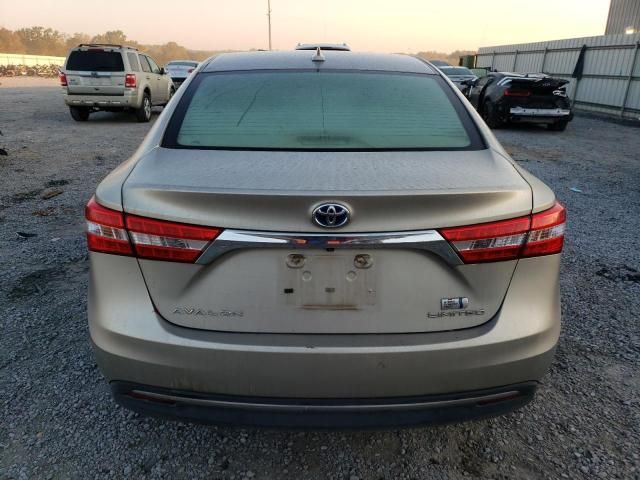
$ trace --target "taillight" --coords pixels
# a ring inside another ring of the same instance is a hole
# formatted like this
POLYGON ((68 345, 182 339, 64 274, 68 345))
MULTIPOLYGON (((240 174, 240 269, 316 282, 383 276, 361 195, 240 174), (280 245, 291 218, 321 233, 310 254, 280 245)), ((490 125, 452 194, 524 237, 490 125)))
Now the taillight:
POLYGON ((189 74, 193 72, 194 70, 195 69, 191 68, 187 70, 188 75, 189 74))
POLYGON ((550 209, 533 215, 531 229, 528 236, 527 242, 524 247, 522 254, 523 257, 528 257, 553 254, 561 252, 563 247, 566 222, 566 210, 560 203, 556 202, 556 204, 550 209))
POLYGON ((563 247, 566 213, 564 207, 557 202, 551 209, 529 216, 508 220, 468 226, 440 229, 442 236, 451 243, 465 263, 476 263, 509 260, 525 257, 547 255, 561 252, 563 247))
POLYGON ((125 88, 135 88, 137 84, 136 74, 126 74, 125 77, 125 88))
POLYGON ((87 223, 87 242, 89 250, 92 251, 122 255, 132 255, 133 251, 125 228, 123 214, 122 212, 112 210, 99 205, 93 197, 85 207, 85 215, 87 223))
POLYGON ((221 229, 189 225, 126 215, 126 227, 130 234, 137 256, 141 258, 187 262, 195 261, 210 241, 214 240, 221 232, 221 229))
POLYGON ((531 95, 531 91, 524 90, 520 90, 508 89, 504 91, 504 96, 519 97, 527 97, 531 95))
POLYGON ((62 72, 59 72, 59 78, 60 84, 62 87, 66 87, 68 86, 66 74, 62 72))
POLYGON ((85 210, 85 214, 87 221, 87 241, 89 250, 98 252, 139 257, 149 259, 182 262, 194 262, 209 243, 221 233, 221 229, 165 221, 130 215, 103 207, 92 198, 88 203, 85 210))

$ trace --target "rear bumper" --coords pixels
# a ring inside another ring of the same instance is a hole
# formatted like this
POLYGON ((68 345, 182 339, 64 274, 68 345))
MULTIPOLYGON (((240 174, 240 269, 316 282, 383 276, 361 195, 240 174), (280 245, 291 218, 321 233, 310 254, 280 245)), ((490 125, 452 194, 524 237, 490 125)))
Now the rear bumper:
POLYGON ((532 108, 514 107, 509 109, 509 115, 511 120, 523 122, 548 123, 552 123, 558 121, 569 121, 573 119, 573 114, 571 110, 567 108, 532 108))
POLYGON ((71 95, 67 93, 64 94, 64 98, 65 104, 69 106, 103 108, 139 108, 141 102, 136 92, 125 91, 124 95, 71 95))
MULTIPOLYGON (((209 398, 222 396, 269 399, 302 399, 364 402, 368 399, 385 399, 394 403, 407 397, 426 398, 430 403, 442 395, 463 399, 470 395, 454 393, 490 390, 540 380, 552 360, 560 329, 560 308, 558 287, 559 255, 520 260, 499 313, 483 325, 463 330, 420 334, 393 334, 329 335, 223 333, 180 327, 167 322, 154 311, 136 259, 92 253, 89 300, 89 327, 98 364, 107 379, 117 385, 132 384, 162 391, 178 392, 178 396, 193 398, 192 391, 209 398)), ((200 411, 191 401, 181 400, 180 405, 158 413, 183 414, 190 418, 194 409, 200 411)), ((431 407, 426 412, 408 415, 406 423, 436 421, 431 407)), ((234 410, 230 422, 245 418, 234 410)), ((471 414, 469 405, 465 403, 459 411, 471 414)), ((124 405, 134 407, 134 402, 120 399, 124 405)), ((210 421, 224 421, 216 413, 210 421)), ((443 421, 449 421, 448 414, 442 414, 443 421)), ((463 418, 456 413, 450 420, 463 418)), ((121 387, 116 387, 116 395, 122 393, 121 387)), ((158 406, 146 405, 153 412, 158 406)))
POLYGON ((113 382, 111 386, 114 397, 119 404, 140 414, 188 420, 205 423, 296 428, 365 428, 447 423, 488 417, 503 414, 521 407, 533 399, 538 384, 531 382, 491 389, 450 394, 386 399, 343 399, 329 400, 223 396, 151 387, 124 382, 113 382))

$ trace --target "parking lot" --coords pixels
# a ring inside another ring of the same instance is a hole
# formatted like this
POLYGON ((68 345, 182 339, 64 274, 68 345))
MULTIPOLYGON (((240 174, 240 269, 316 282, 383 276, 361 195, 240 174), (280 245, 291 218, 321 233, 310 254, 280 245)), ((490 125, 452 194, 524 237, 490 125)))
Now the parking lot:
POLYGON ((0 155, 0 302, 2 306, 0 345, 0 478, 309 478, 316 479, 595 478, 640 478, 640 128, 579 115, 562 134, 537 127, 522 127, 495 131, 499 139, 517 161, 552 187, 569 211, 568 232, 562 271, 563 331, 555 360, 533 404, 501 418, 456 425, 383 431, 291 431, 211 427, 141 417, 117 406, 93 359, 86 322, 87 257, 84 236, 83 207, 101 179, 135 150, 150 127, 125 114, 98 113, 85 123, 74 123, 62 101, 62 95, 54 80, 0 79, 0 146, 8 155, 0 155))

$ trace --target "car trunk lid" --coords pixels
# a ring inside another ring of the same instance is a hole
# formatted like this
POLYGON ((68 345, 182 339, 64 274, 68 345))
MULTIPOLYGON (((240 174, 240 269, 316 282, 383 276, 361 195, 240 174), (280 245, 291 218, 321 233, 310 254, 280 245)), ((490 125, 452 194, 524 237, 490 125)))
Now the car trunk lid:
POLYGON ((448 152, 299 152, 174 150, 158 148, 141 160, 123 186, 124 212, 147 217, 223 228, 230 231, 272 232, 323 235, 324 241, 299 248, 267 248, 247 246, 198 264, 190 264, 140 259, 140 266, 157 311, 170 321, 183 326, 220 331, 274 333, 395 333, 443 331, 471 327, 488 321, 498 310, 506 292, 516 261, 461 265, 430 249, 394 244, 383 248, 330 246, 325 242, 333 236, 348 236, 356 240, 367 234, 423 231, 522 216, 531 213, 531 188, 507 161, 488 150, 448 152), (344 204, 352 211, 352 221, 338 231, 321 228, 310 221, 313 207, 328 201, 344 204), (460 308, 449 308, 458 300, 460 308))

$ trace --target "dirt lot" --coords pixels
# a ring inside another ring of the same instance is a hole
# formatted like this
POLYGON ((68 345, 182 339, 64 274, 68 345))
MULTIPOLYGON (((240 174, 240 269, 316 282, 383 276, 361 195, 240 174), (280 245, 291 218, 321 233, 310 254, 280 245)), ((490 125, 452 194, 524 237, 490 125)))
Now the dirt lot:
POLYGON ((563 331, 555 361, 534 403, 518 412, 500 418, 459 425, 377 432, 299 432, 209 427, 140 417, 116 406, 91 354, 86 321, 87 259, 83 234, 83 207, 98 182, 136 148, 149 127, 127 115, 97 114, 86 124, 73 123, 53 81, 0 80, 0 145, 9 155, 0 155, 0 302, 2 306, 0 344, 0 478, 314 478, 374 479, 425 478, 640 478, 640 240, 640 129, 592 119, 578 117, 564 133, 551 133, 535 127, 497 131, 498 137, 520 163, 553 187, 569 211, 569 231, 562 272, 563 331))

